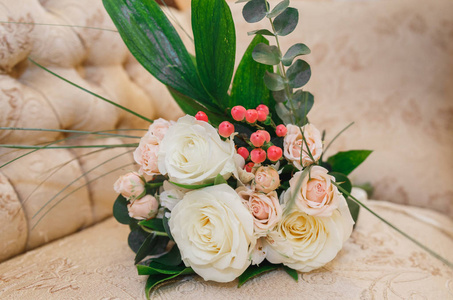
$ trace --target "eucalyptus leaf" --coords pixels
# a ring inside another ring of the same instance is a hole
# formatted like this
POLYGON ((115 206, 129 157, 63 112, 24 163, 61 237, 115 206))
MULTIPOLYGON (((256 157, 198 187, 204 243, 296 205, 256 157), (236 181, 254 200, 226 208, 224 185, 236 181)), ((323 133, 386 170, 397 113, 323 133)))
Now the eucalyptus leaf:
POLYGON ((170 280, 182 275, 194 274, 194 271, 190 268, 185 268, 185 269, 178 273, 169 275, 170 274, 160 274, 150 275, 146 283, 145 290, 146 295, 147 299, 150 299, 150 295, 154 287, 155 287, 159 284, 164 282, 168 280, 170 280))
POLYGON ((247 34, 250 35, 254 35, 258 34, 270 36, 276 36, 273 33, 266 29, 259 29, 261 30, 256 30, 248 32, 247 34))
POLYGON ((267 13, 266 0, 251 0, 246 3, 242 11, 243 16, 247 23, 255 23, 260 21, 265 17, 267 13))
POLYGON ((285 81, 283 77, 278 74, 274 73, 271 73, 267 71, 266 72, 264 76, 264 82, 267 88, 272 91, 279 91, 284 89, 285 87, 285 81))
POLYGON ((163 219, 157 218, 153 218, 155 219, 144 220, 139 222, 139 225, 141 225, 150 229, 154 231, 163 232, 165 232, 165 229, 163 223, 163 219))
POLYGON ((308 63, 304 61, 299 59, 289 68, 287 72, 287 76, 289 81, 289 85, 293 88, 298 88, 304 86, 309 80, 311 76, 311 69, 308 63))
POLYGON ((284 123, 285 124, 289 124, 293 123, 291 111, 282 103, 277 103, 275 107, 276 112, 279 117, 284 123))
POLYGON ((288 7, 282 12, 274 19, 274 24, 275 30, 277 35, 281 36, 285 36, 293 32, 296 27, 298 23, 298 17, 299 19, 298 11, 297 9, 290 7, 288 7))
POLYGON ((331 165, 332 171, 342 173, 348 175, 362 163, 373 151, 367 150, 352 150, 350 151, 342 152, 338 152, 338 153, 328 158, 327 162, 331 165))
POLYGON ((270 13, 268 13, 267 17, 270 19, 276 17, 284 11, 289 6, 290 2, 289 0, 284 0, 275 6, 270 13))
POLYGON ((285 66, 290 66, 295 58, 301 55, 306 55, 311 53, 311 51, 306 45, 301 43, 298 43, 290 47, 283 57, 282 62, 285 66))
POLYGON ((156 236, 154 233, 152 233, 145 239, 143 243, 140 247, 136 254, 135 259, 135 264, 137 264, 141 261, 147 256, 148 256, 151 251, 156 244, 157 241, 156 236))
POLYGON ((254 277, 255 277, 265 272, 273 270, 278 269, 281 265, 272 264, 266 261, 265 261, 258 266, 256 265, 249 266, 238 278, 238 287, 240 287, 246 282, 254 277))
POLYGON ((259 43, 254 49, 252 53, 252 56, 255 61, 262 64, 269 65, 276 65, 280 63, 281 55, 280 50, 275 46, 270 46, 263 43, 259 43))
POLYGON ((129 224, 131 219, 128 213, 127 204, 129 203, 126 198, 121 195, 119 195, 114 203, 113 208, 113 215, 115 218, 119 223, 128 225, 129 224))
POLYGON ((298 90, 295 94, 294 92, 292 99, 289 100, 290 104, 289 106, 294 108, 294 112, 297 116, 297 118, 301 121, 296 125, 303 126, 308 123, 308 119, 307 116, 309 112, 312 108, 314 104, 314 97, 311 93, 304 91, 298 90))
POLYGON ((252 58, 252 52, 257 45, 261 43, 268 45, 269 43, 267 39, 260 35, 256 35, 245 52, 237 69, 233 82, 230 100, 230 107, 237 105, 241 105, 245 107, 256 107, 260 104, 264 104, 271 108, 274 104, 274 102, 270 96, 270 92, 265 85, 263 79, 266 71, 272 71, 272 67, 258 63, 252 58))
POLYGON ((137 253, 142 245, 146 239, 150 234, 146 232, 142 229, 139 227, 134 227, 129 234, 128 239, 128 244, 131 249, 134 253, 137 253))
POLYGON ((236 46, 235 28, 231 12, 227 3, 223 0, 192 0, 192 25, 196 55, 197 66, 199 74, 204 86, 207 90, 217 101, 220 107, 225 108, 228 106, 227 92, 230 85, 234 69, 236 46))
POLYGON ((203 86, 190 56, 176 31, 163 12, 158 4, 153 0, 129 1, 131 0, 103 0, 104 7, 110 16, 118 30, 123 40, 131 52, 141 65, 160 81, 166 85, 170 86, 179 92, 203 103, 208 104, 212 103, 212 99, 206 91, 203 86))
POLYGON ((276 91, 272 92, 273 97, 276 102, 280 102, 280 103, 284 102, 288 100, 287 94, 285 90, 279 90, 281 91, 276 91))

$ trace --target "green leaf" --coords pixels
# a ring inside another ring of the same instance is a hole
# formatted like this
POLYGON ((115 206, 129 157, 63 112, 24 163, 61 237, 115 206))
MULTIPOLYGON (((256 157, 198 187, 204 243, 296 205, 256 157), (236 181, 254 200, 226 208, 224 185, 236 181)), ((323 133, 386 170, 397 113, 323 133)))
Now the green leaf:
POLYGON ((171 230, 170 230, 168 222, 169 222, 169 218, 166 215, 166 214, 171 211, 166 208, 164 211, 163 220, 163 224, 165 231, 167 234, 170 240, 174 241, 173 236, 172 238, 171 230))
POLYGON ((200 189, 206 187, 214 185, 214 183, 201 184, 197 185, 192 185, 180 184, 175 182, 171 182, 171 181, 169 182, 179 187, 187 189, 192 189, 192 190, 196 189, 200 189))
POLYGON ((236 40, 234 23, 231 12, 227 3, 223 0, 192 0, 192 25, 196 55, 197 67, 204 86, 211 95, 219 101, 219 105, 224 108, 228 107, 227 94, 231 81, 234 69, 236 49, 236 40))
POLYGON ((181 272, 181 271, 186 268, 182 267, 183 268, 177 267, 167 266, 159 264, 151 263, 150 266, 141 265, 137 265, 138 276, 139 275, 148 275, 165 274, 169 275, 173 274, 177 274, 181 272))
POLYGON ((285 66, 290 66, 295 58, 301 55, 306 55, 311 53, 311 51, 306 45, 301 43, 298 43, 290 47, 283 57, 282 62, 285 66))
POLYGON ((268 12, 267 16, 269 19, 276 17, 281 14, 284 10, 288 8, 290 1, 288 0, 284 0, 275 6, 273 10, 269 13, 268 12))
POLYGON ((309 92, 298 90, 295 94, 294 92, 292 99, 288 101, 293 105, 288 107, 294 107, 294 113, 298 115, 297 116, 300 121, 297 125, 301 126, 305 125, 308 121, 307 115, 313 106, 314 104, 314 96, 309 92))
POLYGON ((298 88, 304 86, 309 80, 311 76, 311 71, 310 67, 308 63, 304 61, 299 59, 289 68, 287 72, 287 76, 289 81, 289 85, 293 88, 298 88))
POLYGON ((286 91, 282 90, 278 91, 276 91, 272 92, 273 97, 276 102, 284 102, 288 100, 286 91))
POLYGON ((195 100, 189 97, 178 92, 174 89, 168 86, 167 87, 173 98, 183 111, 185 113, 193 116, 199 111, 205 112, 208 116, 210 123, 215 126, 219 124, 225 120, 227 116, 223 116, 212 111, 219 111, 215 108, 207 107, 201 104, 195 100))
POLYGON ((275 107, 276 112, 279 117, 284 123, 285 124, 289 124, 293 123, 293 121, 291 117, 292 115, 290 110, 282 103, 277 103, 275 107))
POLYGON ((170 86, 179 92, 199 101, 204 104, 208 104, 212 103, 211 97, 206 92, 201 82, 196 69, 188 52, 176 31, 163 12, 158 4, 153 0, 129 1, 131 0, 103 0, 104 6, 118 30, 123 40, 131 52, 141 65, 160 81, 166 85, 170 86))
POLYGON ((156 235, 154 234, 149 234, 149 235, 145 240, 137 252, 135 258, 135 264, 137 264, 147 256, 149 252, 153 249, 157 242, 156 235))
MULTIPOLYGON (((347 193, 351 193, 352 187, 352 185, 350 181, 346 175, 338 172, 329 172, 329 175, 331 175, 335 177, 336 181, 342 188, 346 190, 347 193)), ((360 209, 360 206, 346 195, 343 194, 346 199, 351 215, 355 223, 357 221, 360 209)))
POLYGON ((150 229, 154 231, 162 232, 166 232, 165 231, 162 219, 155 218, 153 219, 140 221, 139 224, 150 229))
POLYGON ((283 77, 278 74, 274 73, 271 73, 267 71, 266 72, 264 76, 264 82, 267 88, 272 91, 279 91, 284 89, 285 87, 285 81, 283 77))
POLYGON ((283 266, 284 271, 297 282, 298 282, 299 276, 298 277, 298 272, 295 270, 287 266, 283 266))
POLYGON ((238 278, 238 287, 240 287, 246 282, 254 277, 255 277, 265 272, 277 269, 282 265, 278 265, 272 264, 266 261, 263 262, 263 263, 258 266, 254 265, 248 267, 238 278))
POLYGON ((287 8, 280 14, 274 19, 274 24, 275 30, 277 35, 281 36, 285 36, 293 32, 296 27, 298 23, 298 17, 299 17, 297 9, 289 7, 290 8, 287 8))
POLYGON ((331 165, 332 171, 342 173, 348 175, 364 161, 373 151, 367 150, 352 150, 350 151, 342 152, 338 152, 338 153, 328 158, 327 162, 331 165))
POLYGON ((267 39, 260 35, 256 35, 245 52, 237 69, 233 82, 230 101, 230 107, 233 107, 237 105, 241 105, 248 108, 252 108, 256 107, 260 104, 264 104, 269 107, 273 106, 273 101, 271 102, 270 92, 265 86, 263 78, 266 71, 272 71, 272 67, 258 63, 252 58, 252 53, 255 47, 260 43, 269 44, 267 39))
POLYGON ((131 249, 134 253, 137 253, 142 245, 146 239, 150 234, 146 232, 142 229, 135 223, 131 221, 131 231, 128 236, 128 244, 131 249))
POLYGON ((260 21, 266 16, 267 12, 266 1, 264 0, 252 0, 248 2, 247 2, 242 11, 243 16, 245 20, 249 23, 255 23, 260 21))
POLYGON ((176 274, 169 275, 165 274, 160 274, 150 275, 146 283, 145 290, 146 295, 147 299, 150 299, 150 295, 153 288, 157 286, 159 284, 164 282, 175 278, 182 275, 194 274, 194 271, 190 268, 186 268, 180 272, 176 274))
POLYGON ((223 184, 227 184, 227 182, 222 175, 218 174, 215 179, 214 184, 215 185, 223 184))
POLYGON ((131 219, 128 212, 127 205, 129 203, 126 198, 125 198, 121 195, 119 195, 116 200, 113 206, 113 215, 115 218, 119 223, 128 225, 129 224, 131 219))
POLYGON ((170 251, 162 256, 161 256, 157 258, 153 259, 153 262, 169 266, 178 266, 182 261, 181 255, 179 249, 175 244, 170 251))
POLYGON ((261 30, 256 30, 248 32, 247 34, 250 35, 255 35, 257 34, 271 36, 276 36, 273 33, 266 29, 259 29, 261 30))
POLYGON ((275 46, 270 46, 263 43, 259 43, 254 49, 252 53, 252 56, 255 61, 262 64, 269 65, 276 65, 280 63, 281 55, 280 50, 275 46))

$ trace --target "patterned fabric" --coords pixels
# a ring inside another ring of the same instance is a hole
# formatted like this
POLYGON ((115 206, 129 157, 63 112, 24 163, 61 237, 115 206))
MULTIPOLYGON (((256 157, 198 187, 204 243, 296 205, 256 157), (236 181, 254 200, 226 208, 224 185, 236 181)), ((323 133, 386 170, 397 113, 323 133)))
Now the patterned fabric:
MULTIPOLYGON (((453 271, 438 261, 368 213, 363 210, 354 233, 336 259, 321 269, 308 273, 300 273, 297 283, 282 271, 274 271, 252 280, 238 289, 236 281, 225 284, 203 281, 199 276, 188 276, 160 286, 152 295, 152 299, 201 299, 250 299, 427 299, 453 299, 453 271)), ((129 228, 110 219, 100 224, 0 264, 0 299, 144 299, 145 276, 138 276, 133 261, 134 255, 126 244, 129 228)), ((371 208, 448 259, 453 260, 453 222, 443 215, 425 210, 383 202, 369 201, 371 208)))

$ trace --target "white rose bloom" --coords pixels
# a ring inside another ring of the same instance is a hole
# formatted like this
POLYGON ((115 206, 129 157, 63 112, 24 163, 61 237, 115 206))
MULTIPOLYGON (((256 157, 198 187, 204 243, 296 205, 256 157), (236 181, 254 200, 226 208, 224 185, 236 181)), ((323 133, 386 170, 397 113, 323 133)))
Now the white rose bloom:
POLYGON ((160 145, 158 157, 158 168, 163 175, 168 174, 170 180, 177 183, 190 185, 213 181, 219 173, 227 180, 236 168, 233 157, 235 153, 234 142, 229 139, 222 141, 215 128, 206 122, 197 120, 193 117, 188 115, 179 119, 166 133, 160 145))
POLYGON ((180 188, 172 184, 167 181, 164 181, 163 189, 165 190, 160 193, 159 198, 161 205, 167 208, 171 211, 176 205, 184 196, 185 192, 189 191, 188 190, 180 188))
POLYGON ((333 212, 330 217, 315 217, 296 210, 285 215, 275 231, 271 232, 266 238, 267 248, 267 253, 266 258, 272 263, 276 264, 281 263, 301 272, 308 272, 323 266, 335 258, 337 254, 342 248, 344 243, 351 235, 354 222, 351 216, 346 202, 343 197, 340 201, 339 208, 333 212))
POLYGON ((251 263, 250 258, 252 250, 256 243, 256 239, 253 234, 253 218, 251 214, 243 204, 238 194, 226 183, 188 192, 180 202, 173 208, 169 224, 172 235, 181 253, 182 258, 186 266, 190 266, 195 272, 206 280, 211 280, 219 282, 230 282, 243 273, 251 263))

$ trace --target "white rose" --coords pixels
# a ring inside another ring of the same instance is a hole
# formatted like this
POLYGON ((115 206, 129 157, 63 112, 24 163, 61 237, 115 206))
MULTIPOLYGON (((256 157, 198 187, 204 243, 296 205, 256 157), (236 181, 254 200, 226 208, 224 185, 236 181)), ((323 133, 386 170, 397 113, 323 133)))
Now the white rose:
POLYGON ((171 181, 182 184, 200 184, 204 182, 212 182, 218 174, 222 175, 227 180, 236 169, 233 157, 235 153, 234 143, 229 139, 222 141, 215 128, 207 122, 197 120, 191 116, 184 116, 177 121, 174 125, 170 127, 160 145, 158 157, 158 168, 163 175, 168 174, 171 181))
POLYGON ((251 252, 256 242, 253 232, 253 217, 244 205, 238 194, 226 183, 188 192, 180 202, 173 209, 169 223, 172 235, 181 253, 182 258, 186 266, 190 266, 195 272, 206 280, 211 280, 219 282, 230 282, 243 273, 251 263, 250 258, 251 252))
POLYGON ((177 203, 183 199, 184 195, 187 190, 178 187, 172 184, 167 181, 164 181, 164 183, 163 187, 164 191, 160 193, 160 202, 162 206, 167 208, 171 211, 175 207, 177 203))
POLYGON ((291 124, 287 124, 287 134, 284 139, 283 153, 286 159, 292 162, 295 167, 299 169, 314 163, 320 159, 322 152, 322 136, 318 129, 313 124, 307 124, 301 128, 291 124), (308 150, 309 149, 313 157, 314 161, 310 158, 308 150), (301 130, 304 134, 306 145, 303 140, 301 130), (301 160, 301 150, 302 152, 302 163, 301 160))
POLYGON ((281 263, 301 272, 308 272, 314 269, 320 268, 335 258, 337 254, 342 248, 345 241, 350 237, 354 223, 351 216, 346 201, 343 197, 340 202, 339 208, 329 217, 316 217, 308 215, 306 213, 295 210, 284 216, 277 228, 266 237, 267 249, 266 259, 275 264, 281 263))

